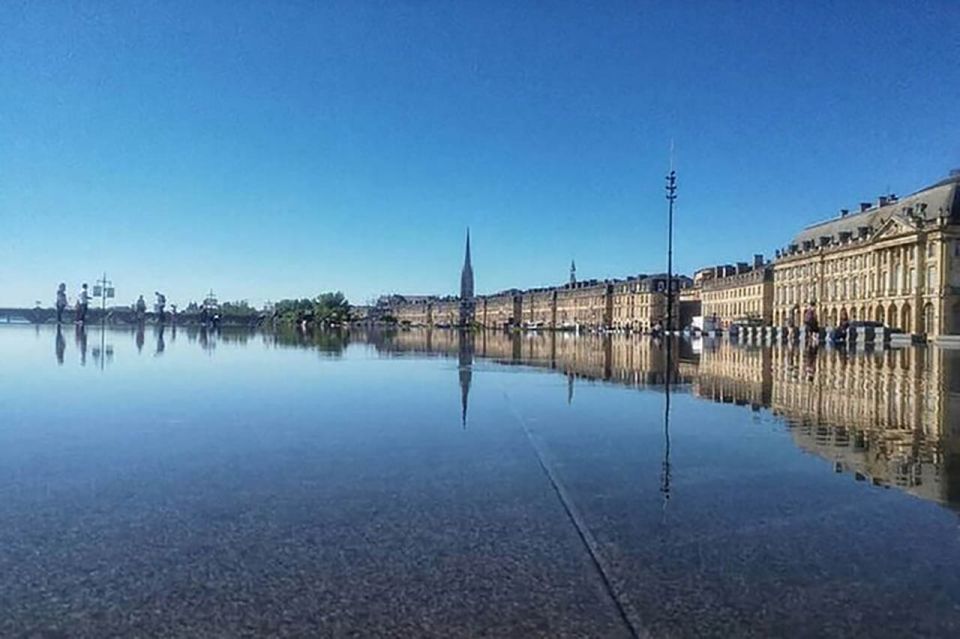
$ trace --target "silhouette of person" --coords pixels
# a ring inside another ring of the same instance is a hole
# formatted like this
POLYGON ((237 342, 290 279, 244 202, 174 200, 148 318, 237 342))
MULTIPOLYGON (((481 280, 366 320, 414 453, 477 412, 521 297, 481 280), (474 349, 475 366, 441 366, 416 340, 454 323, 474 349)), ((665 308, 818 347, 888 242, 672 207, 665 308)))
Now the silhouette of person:
POLYGON ((80 360, 81 366, 85 366, 86 362, 87 348, 87 336, 84 324, 78 323, 75 329, 75 339, 80 355, 80 360))
POLYGON ((142 295, 140 295, 136 303, 136 315, 138 323, 143 323, 145 320, 146 307, 146 303, 142 295))
POLYGON ((65 339, 62 333, 61 327, 58 323, 55 341, 55 352, 58 365, 62 366, 64 362, 65 346, 65 339))
POLYGON ((76 305, 77 307, 77 316, 76 321, 81 324, 85 323, 89 302, 88 285, 84 283, 78 296, 76 305))
POLYGON ((57 323, 59 326, 62 322, 63 313, 67 305, 66 287, 65 283, 60 283, 56 293, 56 301, 57 323))
POLYGON ((165 313, 166 299, 164 294, 155 291, 156 301, 156 308, 158 316, 158 321, 163 324, 165 320, 165 313))

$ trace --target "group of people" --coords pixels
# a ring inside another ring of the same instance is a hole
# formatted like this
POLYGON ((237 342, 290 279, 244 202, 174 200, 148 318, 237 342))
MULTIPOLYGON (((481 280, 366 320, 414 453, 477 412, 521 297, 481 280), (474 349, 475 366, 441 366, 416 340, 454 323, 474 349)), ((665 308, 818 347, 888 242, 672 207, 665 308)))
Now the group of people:
MULTIPOLYGON (((161 292, 155 292, 156 299, 155 308, 159 322, 164 323, 166 319, 165 306, 166 308, 166 298, 161 292)), ((139 322, 144 322, 146 310, 147 307, 143 295, 140 295, 135 305, 135 309, 137 314, 137 318, 139 322)))
MULTIPOLYGON (((803 324, 808 336, 815 336, 819 334, 820 325, 818 321, 814 302, 810 302, 804 312, 803 320, 803 324)), ((850 320, 846 309, 842 309, 837 320, 837 325, 834 332, 834 341, 845 341, 847 337, 850 326, 850 320)))
MULTIPOLYGON (((75 319, 76 323, 81 324, 85 323, 89 304, 90 296, 88 290, 88 286, 85 282, 77 296, 75 307, 75 319)), ((63 314, 68 305, 68 303, 65 283, 60 283, 57 290, 56 297, 56 303, 57 323, 61 324, 63 320, 63 314)))
MULTIPOLYGON (((76 299, 75 306, 75 323, 82 324, 86 322, 90 299, 87 283, 83 283, 76 299)), ((56 315, 58 324, 62 324, 64 312, 68 306, 68 301, 65 283, 59 283, 56 294, 56 315)), ((159 292, 155 292, 156 299, 155 308, 160 324, 166 321, 166 296, 159 292)), ((138 321, 144 321, 146 312, 146 302, 141 294, 135 305, 136 312, 138 321)))

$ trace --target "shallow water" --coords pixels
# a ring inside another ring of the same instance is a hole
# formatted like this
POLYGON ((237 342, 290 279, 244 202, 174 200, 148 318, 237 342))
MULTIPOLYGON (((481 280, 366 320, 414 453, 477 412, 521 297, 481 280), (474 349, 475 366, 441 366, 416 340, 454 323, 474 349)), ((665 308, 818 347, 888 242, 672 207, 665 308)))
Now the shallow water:
POLYGON ((502 636, 950 636, 960 629, 960 352, 923 348, 856 353, 681 342, 668 366, 665 346, 644 338, 426 331, 279 334, 174 329, 118 330, 0 326, 0 636, 300 636, 307 635, 502 636))

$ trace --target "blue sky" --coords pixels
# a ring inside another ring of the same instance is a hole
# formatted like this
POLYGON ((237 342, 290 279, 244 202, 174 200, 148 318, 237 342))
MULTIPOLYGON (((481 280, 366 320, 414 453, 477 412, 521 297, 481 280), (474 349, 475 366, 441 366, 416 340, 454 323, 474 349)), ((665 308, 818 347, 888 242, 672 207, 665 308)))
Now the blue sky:
POLYGON ((222 299, 272 300, 342 289, 355 304, 385 292, 456 293, 466 225, 471 227, 477 292, 562 282, 574 257, 582 279, 662 270, 665 261, 664 180, 672 138, 679 175, 675 263, 680 271, 772 252, 801 227, 889 190, 902 194, 921 188, 960 166, 960 5, 954 2, 399 2, 53 2, 27 0, 0 4, 0 304, 52 303, 56 282, 67 281, 70 292, 106 269, 123 303, 159 288, 181 305, 213 288, 222 299))

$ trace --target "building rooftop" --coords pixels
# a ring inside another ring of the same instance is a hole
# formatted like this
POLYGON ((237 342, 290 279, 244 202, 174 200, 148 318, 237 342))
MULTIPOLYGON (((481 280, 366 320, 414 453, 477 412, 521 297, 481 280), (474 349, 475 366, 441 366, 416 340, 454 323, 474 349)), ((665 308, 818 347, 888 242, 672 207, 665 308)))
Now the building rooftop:
POLYGON ((941 217, 949 217, 955 220, 960 219, 960 173, 955 173, 950 176, 934 184, 903 198, 898 198, 894 195, 881 196, 875 204, 862 203, 860 211, 843 213, 838 217, 808 226, 793 239, 792 243, 802 250, 805 242, 813 242, 815 246, 820 245, 822 238, 828 238, 832 241, 840 240, 842 233, 849 233, 850 238, 861 237, 863 228, 872 233, 889 219, 898 213, 917 216, 930 222, 941 217))

